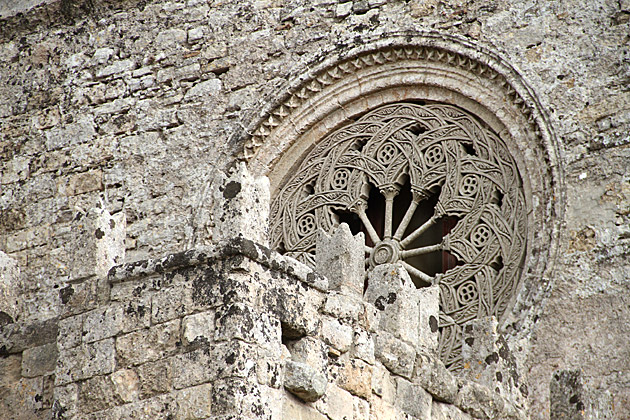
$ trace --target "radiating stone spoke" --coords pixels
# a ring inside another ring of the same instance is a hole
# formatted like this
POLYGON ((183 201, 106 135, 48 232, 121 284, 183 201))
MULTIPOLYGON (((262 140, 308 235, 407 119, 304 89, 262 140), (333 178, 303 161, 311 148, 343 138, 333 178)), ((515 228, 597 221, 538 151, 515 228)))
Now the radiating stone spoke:
POLYGON ((394 239, 400 240, 409 224, 411 220, 420 201, 420 198, 418 194, 414 193, 413 196, 413 200, 410 204, 405 214, 394 235, 394 239))
POLYGON ((393 214, 393 204, 394 196, 389 194, 386 198, 385 226, 384 229, 384 238, 391 238, 392 234, 393 214))
POLYGON ((380 239, 376 231, 372 225, 367 215, 366 214, 364 209, 361 207, 356 210, 356 213, 359 217, 363 223, 370 237, 374 244, 379 243, 380 239))
POLYGON ((442 244, 433 245, 407 250, 400 251, 402 258, 407 258, 415 256, 422 255, 441 250, 443 248, 442 244))
POLYGON ((437 222, 438 217, 434 215, 422 225, 419 227, 407 237, 400 242, 403 247, 409 246, 408 245, 417 238, 429 228, 437 222))
POLYGON ((417 278, 427 285, 429 285, 433 284, 433 282, 434 278, 428 275, 414 267, 408 263, 404 261, 401 261, 401 263, 405 268, 408 272, 411 275, 417 278))

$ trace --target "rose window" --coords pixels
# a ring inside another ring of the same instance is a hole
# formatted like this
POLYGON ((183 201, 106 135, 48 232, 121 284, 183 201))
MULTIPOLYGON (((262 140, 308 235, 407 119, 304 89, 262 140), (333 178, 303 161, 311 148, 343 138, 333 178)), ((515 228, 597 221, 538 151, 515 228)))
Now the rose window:
POLYGON ((500 318, 517 290, 526 247, 526 206, 520 177, 515 163, 505 143, 479 119, 455 106, 443 104, 396 103, 382 106, 331 133, 315 145, 292 170, 293 176, 280 188, 273 200, 271 234, 273 247, 312 266, 318 229, 329 231, 344 221, 354 233, 364 232, 366 261, 368 268, 383 264, 400 263, 406 268, 418 288, 436 284, 440 286, 440 356, 452 370, 460 367, 461 329, 463 324, 475 318, 493 315, 500 318))

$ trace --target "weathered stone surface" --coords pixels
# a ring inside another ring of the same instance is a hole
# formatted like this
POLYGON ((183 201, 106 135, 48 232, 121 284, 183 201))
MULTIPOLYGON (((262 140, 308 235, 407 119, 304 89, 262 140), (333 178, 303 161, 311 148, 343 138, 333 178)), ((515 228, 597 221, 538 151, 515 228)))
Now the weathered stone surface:
POLYGON ((303 401, 312 402, 317 400, 323 396, 326 390, 327 382, 327 378, 321 372, 305 363, 290 360, 285 362, 284 386, 288 391, 295 395, 303 401))
POLYGON ((167 358, 151 362, 145 363, 135 368, 138 376, 139 392, 139 398, 144 399, 152 397, 158 394, 169 392, 173 386, 173 368, 181 366, 174 366, 176 358, 167 358))
POLYGON ((328 348, 323 342, 313 337, 305 337, 298 340, 287 343, 287 348, 291 356, 291 360, 306 364, 325 376, 327 372, 328 362, 328 348))
POLYGON ((550 418, 563 418, 574 420, 580 420, 585 419, 586 397, 582 383, 581 372, 577 371, 557 371, 553 374, 550 385, 550 418))
POLYGON ((396 391, 396 383, 394 378, 388 369, 384 367, 381 363, 377 363, 374 367, 373 371, 371 387, 374 394, 380 397, 385 401, 389 403, 394 403, 396 391))
POLYGON ((343 357, 338 360, 334 370, 336 374, 336 380, 337 384, 340 388, 344 389, 352 394, 366 399, 370 397, 371 393, 372 375, 372 366, 361 360, 343 357))
POLYGON ((178 319, 166 323, 153 326, 149 328, 123 335, 116 339, 116 351, 118 363, 123 366, 132 366, 159 359, 177 352, 176 344, 180 341, 180 321, 178 319))
POLYGON ((280 418, 285 419, 308 420, 326 420, 327 417, 316 410, 305 405, 294 397, 286 396, 282 402, 282 413, 280 418))
MULTIPOLYGON (((111 214, 125 213, 128 223, 126 254, 129 262, 176 252, 212 241, 211 173, 215 168, 226 169, 242 147, 238 133, 255 134, 248 125, 252 115, 263 115, 269 131, 293 108, 278 108, 278 114, 265 112, 286 99, 300 101, 299 79, 313 76, 312 92, 325 91, 330 75, 315 74, 317 63, 349 58, 345 80, 356 77, 355 66, 373 65, 352 60, 347 54, 352 45, 367 44, 365 39, 376 39, 385 53, 391 52, 387 34, 402 31, 410 41, 421 31, 430 31, 431 45, 449 46, 449 38, 471 46, 473 58, 483 56, 485 50, 495 50, 518 70, 495 79, 506 86, 521 78, 526 82, 512 94, 502 95, 498 113, 488 108, 481 118, 495 127, 493 116, 511 114, 512 100, 526 89, 545 112, 540 115, 518 115, 523 120, 506 131, 516 138, 536 130, 545 119, 554 130, 542 141, 558 152, 540 156, 536 147, 524 147, 521 167, 532 173, 522 179, 533 191, 527 207, 534 222, 563 228, 555 230, 529 228, 523 292, 502 327, 518 361, 528 373, 532 420, 544 420, 549 414, 549 383, 554 369, 582 369, 585 382, 613 394, 616 418, 630 418, 630 399, 627 349, 628 325, 628 146, 627 43, 628 1, 491 2, 431 1, 385 2, 380 0, 335 2, 331 1, 228 2, 184 1, 119 2, 19 0, 0 4, 0 126, 0 249, 19 261, 24 281, 25 319, 37 320, 95 309, 96 291, 66 283, 70 250, 80 246, 63 236, 74 215, 104 203, 111 214), (552 183, 535 183, 535 170, 544 171, 546 161, 561 174, 552 183), (541 249, 534 243, 548 234, 558 238, 558 248, 541 249), (557 216, 538 220, 537 207, 546 207, 557 216), (553 201, 540 200, 542 191, 553 192, 553 201)), ((376 83, 361 83, 360 106, 350 101, 307 102, 312 132, 305 133, 290 116, 294 131, 320 139, 343 123, 329 119, 320 133, 315 127, 317 110, 342 108, 344 121, 365 114, 383 93, 376 83)), ((402 79, 395 100, 443 99, 436 88, 412 94, 411 90, 430 76, 428 72, 402 79)), ((443 92, 451 102, 472 109, 467 100, 480 100, 461 81, 456 89, 443 92)), ((447 64, 458 74, 482 72, 474 60, 447 64)), ((419 58, 434 67, 451 58, 428 48, 419 58)), ((386 53, 376 57, 390 73, 393 67, 386 53)), ((140 407, 117 415, 144 416, 140 407)), ((256 173, 269 173, 278 165, 275 160, 256 173)), ((301 326, 319 318, 310 312, 301 326)), ((404 56, 405 72, 414 57, 404 56)), ((78 345, 76 337, 68 340, 68 348, 78 345)), ((282 152, 280 144, 270 142, 269 147, 282 152)), ((517 106, 527 110, 531 100, 517 106)))
POLYGON ((58 354, 57 343, 50 343, 44 345, 27 349, 22 354, 22 377, 34 377, 53 374, 55 370, 58 354))
POLYGON ((353 236, 347 224, 343 223, 330 235, 324 232, 320 232, 318 238, 316 256, 316 266, 318 271, 329 279, 329 285, 331 289, 349 293, 347 294, 361 295, 363 290, 365 267, 363 260, 364 255, 363 246, 365 241, 364 236, 360 234, 353 236))
POLYGON ((217 380, 223 378, 249 378, 255 376, 256 362, 260 355, 258 347, 238 340, 219 343, 215 345, 203 345, 193 351, 177 355, 173 359, 173 387, 179 389, 217 380), (224 361, 220 365, 217 360, 224 361))
POLYGON ((437 401, 433 401, 432 405, 431 414, 431 420, 472 420, 472 417, 468 414, 462 411, 455 406, 437 401))
POLYGON ((83 342, 90 342, 104 339, 126 332, 148 327, 150 322, 150 314, 148 301, 144 302, 136 302, 125 305, 121 303, 112 305, 85 313, 83 317, 83 342), (137 310, 139 305, 142 310, 137 310))
POLYGON ((334 385, 329 385, 326 393, 321 400, 317 402, 316 406, 320 411, 328 416, 332 420, 355 419, 355 398, 348 392, 334 385))
POLYGON ((373 364, 375 360, 374 349, 374 338, 365 331, 360 329, 356 329, 353 334, 353 345, 351 355, 360 359, 361 359, 370 364, 373 364))
POLYGON ((463 363, 462 376, 498 391, 502 395, 515 402, 522 403, 523 399, 521 387, 526 390, 521 381, 516 360, 504 337, 498 331, 498 323, 494 317, 472 320, 464 326, 463 333, 462 355, 463 363))
POLYGON ((458 390, 458 385, 456 376, 452 373, 448 371, 442 361, 433 356, 425 354, 419 353, 416 358, 414 377, 414 381, 419 384, 432 395, 437 400, 449 403, 454 403, 458 390))
POLYGON ((262 244, 266 245, 268 241, 269 211, 269 180, 264 177, 255 178, 248 171, 245 164, 240 164, 226 177, 220 173, 215 181, 216 185, 212 195, 215 202, 213 218, 215 225, 213 232, 213 239, 218 240, 242 236, 262 244))
POLYGON ((350 323, 356 322, 359 318, 359 315, 363 309, 361 300, 357 299, 356 295, 346 295, 338 293, 329 293, 326 299, 322 312, 330 315, 342 321, 350 323))
POLYGON ((198 386, 180 390, 177 394, 176 398, 177 408, 177 414, 176 419, 187 420, 203 419, 212 415, 212 385, 208 384, 203 384, 198 386))
MULTIPOLYGON (((375 306, 381 313, 379 328, 392 334, 397 338, 415 347, 419 346, 419 334, 421 327, 419 323, 421 319, 418 298, 418 293, 410 277, 402 266, 391 264, 383 264, 372 269, 368 275, 368 287, 365 294, 367 301, 375 306)), ((422 325, 423 329, 429 327, 422 325)))
POLYGON ((64 385, 74 381, 85 379, 98 375, 104 375, 114 371, 116 360, 116 353, 114 339, 107 339, 97 342, 84 344, 67 350, 60 350, 55 371, 55 385, 64 385))
POLYGON ((202 342, 208 343, 214 339, 214 327, 215 325, 214 312, 203 312, 195 314, 182 318, 182 340, 183 344, 188 345, 197 342, 201 343, 202 342))
POLYGON ((19 296, 21 288, 20 279, 20 273, 17 261, 6 254, 0 251, 0 326, 17 321, 21 311, 20 296, 19 296))
POLYGON ((411 378, 414 367, 416 352, 412 346, 398 339, 388 332, 379 332, 376 337, 375 352, 376 358, 381 362, 393 373, 407 378, 411 378))
POLYGON ((94 274, 100 278, 105 278, 110 268, 124 261, 125 251, 124 241, 126 230, 126 221, 124 213, 119 213, 111 215, 106 209, 94 208, 83 214, 78 213, 72 230, 76 236, 70 260, 66 262, 69 267, 69 278, 73 280, 82 280, 94 274))
POLYGON ((402 378, 396 378, 396 384, 397 388, 396 395, 396 401, 398 406, 406 413, 417 418, 431 418, 432 396, 419 385, 410 382, 402 378))
POLYGON ((265 313, 262 313, 246 305, 240 304, 234 304, 229 306, 218 308, 216 314, 216 328, 214 334, 215 341, 221 341, 237 339, 256 344, 264 348, 272 350, 279 350, 279 345, 281 341, 281 326, 279 321, 265 313))
POLYGON ((50 319, 45 321, 40 321, 27 324, 15 323, 5 325, 0 328, 0 347, 3 353, 19 353, 29 348, 55 342, 58 334, 58 319, 50 319))
POLYGON ((98 376, 89 379, 83 382, 79 386, 79 403, 82 410, 86 413, 103 410, 112 407, 122 405, 135 399, 138 394, 138 378, 134 371, 128 370, 119 370, 110 375, 98 376))
POLYGON ((323 317, 321 325, 321 336, 323 341, 341 353, 345 353, 351 348, 353 337, 353 332, 352 327, 343 324, 335 318, 323 317))

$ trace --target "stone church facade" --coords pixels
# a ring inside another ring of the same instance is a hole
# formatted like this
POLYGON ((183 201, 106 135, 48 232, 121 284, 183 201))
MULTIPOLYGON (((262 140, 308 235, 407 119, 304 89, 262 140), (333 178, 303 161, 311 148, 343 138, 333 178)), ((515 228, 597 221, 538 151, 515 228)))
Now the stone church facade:
POLYGON ((624 419, 630 417, 630 91, 630 4, 624 1, 571 2, 381 1, 126 1, 57 0, 0 2, 0 417, 10 419, 478 419, 624 419))

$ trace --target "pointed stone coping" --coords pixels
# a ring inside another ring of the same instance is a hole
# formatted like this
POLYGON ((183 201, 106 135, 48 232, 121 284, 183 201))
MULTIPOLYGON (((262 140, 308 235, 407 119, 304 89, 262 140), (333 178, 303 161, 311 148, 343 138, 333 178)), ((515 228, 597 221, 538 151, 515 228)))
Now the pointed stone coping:
POLYGON ((208 264, 237 255, 242 255, 271 269, 294 277, 320 291, 328 291, 328 279, 304 264, 290 257, 284 256, 264 246, 242 237, 237 237, 223 241, 212 247, 195 249, 173 254, 157 259, 149 259, 115 266, 108 272, 108 280, 111 284, 124 282, 139 278, 171 271, 179 268, 192 267, 203 264, 208 264))

